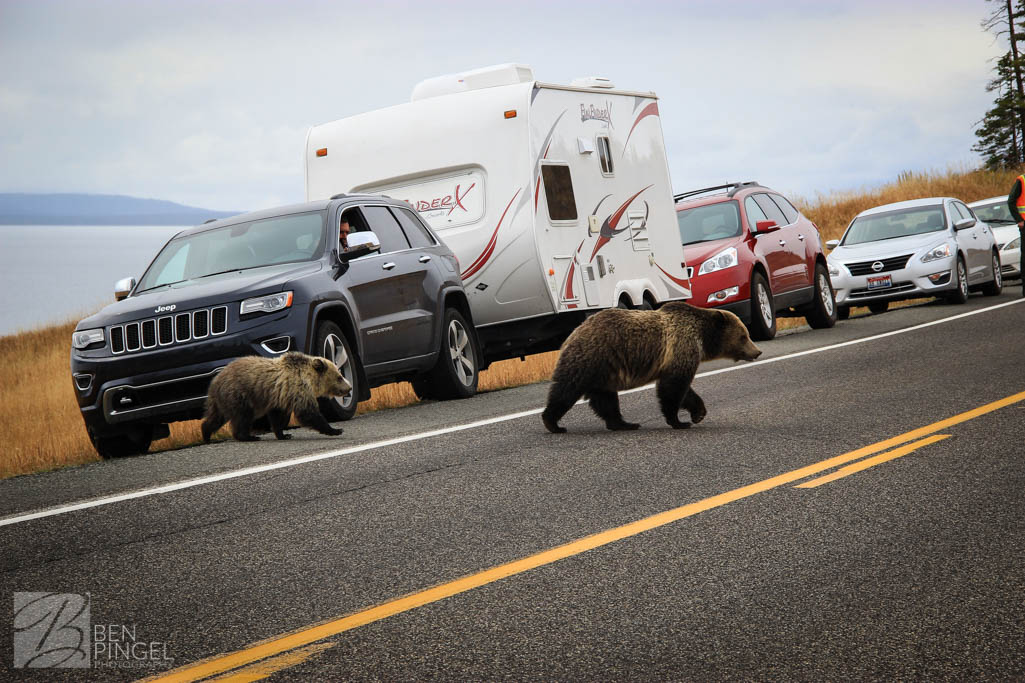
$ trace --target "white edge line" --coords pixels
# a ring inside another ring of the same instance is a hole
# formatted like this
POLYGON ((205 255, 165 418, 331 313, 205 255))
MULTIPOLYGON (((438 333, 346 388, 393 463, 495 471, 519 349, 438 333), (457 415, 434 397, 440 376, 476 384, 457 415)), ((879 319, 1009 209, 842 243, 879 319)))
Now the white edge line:
MULTIPOLYGON (((222 481, 376 449, 495 424, 543 413, 543 408, 537 408, 473 422, 307 456, 190 479, 170 484, 63 505, 8 517, 0 518, 0 527, 149 496, 157 495, 222 481)), ((695 377, 700 378, 768 364, 872 341, 945 323, 1012 305, 1023 303, 1025 298, 1012 301, 901 329, 840 343, 793 353, 760 361, 699 373, 695 377)), ((654 383, 620 392, 623 395, 653 389, 654 383)))

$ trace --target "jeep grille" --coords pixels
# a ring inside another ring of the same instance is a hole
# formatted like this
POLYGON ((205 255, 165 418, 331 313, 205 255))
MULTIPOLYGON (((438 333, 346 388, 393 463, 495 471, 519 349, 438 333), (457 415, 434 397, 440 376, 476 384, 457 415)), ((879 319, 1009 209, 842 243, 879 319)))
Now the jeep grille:
POLYGON ((167 346, 227 333, 227 306, 219 306, 211 309, 202 309, 190 312, 133 322, 112 326, 108 329, 112 353, 117 354, 153 348, 157 346, 167 346))

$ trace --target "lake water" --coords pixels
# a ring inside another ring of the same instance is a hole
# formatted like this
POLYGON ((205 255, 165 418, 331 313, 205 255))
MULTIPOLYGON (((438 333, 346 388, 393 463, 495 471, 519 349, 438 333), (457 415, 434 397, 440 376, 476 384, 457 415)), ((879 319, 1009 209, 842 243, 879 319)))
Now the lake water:
POLYGON ((52 323, 81 318, 113 302, 114 282, 124 277, 139 277, 163 244, 185 226, 98 226, 0 225, 0 336, 52 323))

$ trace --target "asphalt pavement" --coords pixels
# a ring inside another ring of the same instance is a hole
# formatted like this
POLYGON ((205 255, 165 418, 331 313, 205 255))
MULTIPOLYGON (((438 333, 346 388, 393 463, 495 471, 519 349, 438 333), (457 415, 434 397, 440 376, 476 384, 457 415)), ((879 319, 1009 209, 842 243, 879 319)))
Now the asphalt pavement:
POLYGON ((226 673, 240 680, 557 679, 561 680, 876 679, 1019 680, 1025 677, 1025 466, 1025 378, 1021 348, 1025 306, 1018 286, 999 297, 973 296, 965 306, 931 304, 850 319, 829 330, 799 331, 766 343, 756 364, 703 364, 695 384, 710 414, 691 430, 673 431, 662 421, 652 389, 621 394, 624 417, 643 424, 637 432, 609 432, 583 404, 565 416, 566 435, 549 435, 539 420, 547 383, 488 393, 460 402, 435 402, 358 417, 336 439, 299 429, 291 441, 227 442, 0 481, 0 582, 14 637, 0 640, 0 680, 127 680, 170 672, 183 680, 226 673), (88 597, 89 669, 11 669, 29 646, 44 649, 71 633, 70 612, 43 611, 35 631, 20 620, 29 591, 88 597), (853 465, 864 469, 809 487, 817 478, 853 465))

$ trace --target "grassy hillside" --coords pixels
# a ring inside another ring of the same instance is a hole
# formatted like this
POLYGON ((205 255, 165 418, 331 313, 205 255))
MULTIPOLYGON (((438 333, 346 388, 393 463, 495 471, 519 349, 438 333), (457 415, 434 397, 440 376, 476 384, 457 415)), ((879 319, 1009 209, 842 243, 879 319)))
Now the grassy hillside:
MULTIPOLYGON (((99 460, 86 435, 74 395, 69 369, 70 338, 75 323, 69 323, 0 338, 0 431, 5 445, 0 452, 0 478, 99 460)), ((1007 193, 1018 173, 972 171, 942 173, 904 174, 896 181, 877 189, 818 197, 812 201, 795 199, 803 212, 819 226, 825 239, 838 238, 854 215, 865 209, 885 203, 930 196, 955 196, 969 202, 1007 193)), ((484 391, 545 380, 550 377, 558 355, 553 352, 529 357, 524 363, 517 359, 497 363, 481 376, 480 389, 484 391)), ((360 413, 414 403, 417 399, 407 382, 375 388, 372 400, 361 405, 360 413)), ((198 421, 173 424, 170 438, 155 442, 151 450, 169 449, 200 442, 198 421)), ((780 328, 799 326, 802 320, 781 319, 780 328)))

